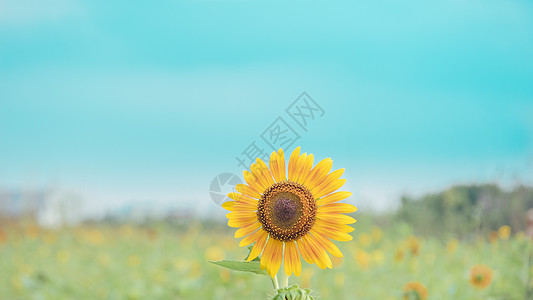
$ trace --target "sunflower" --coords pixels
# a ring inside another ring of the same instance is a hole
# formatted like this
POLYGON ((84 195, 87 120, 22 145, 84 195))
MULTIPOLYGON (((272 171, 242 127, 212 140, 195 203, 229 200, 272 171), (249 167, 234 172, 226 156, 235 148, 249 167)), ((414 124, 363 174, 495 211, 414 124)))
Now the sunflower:
POLYGON ((477 289, 484 289, 488 287, 491 283, 492 281, 492 271, 488 266, 480 264, 473 266, 470 271, 470 282, 473 287, 477 289))
POLYGON ((421 283, 417 281, 413 282, 409 282, 405 285, 403 289, 404 293, 404 299, 407 300, 423 300, 427 299, 428 295, 428 292, 426 287, 421 283))
POLYGON ((415 256, 419 254, 421 246, 421 244, 419 240, 415 237, 414 236, 410 236, 407 241, 407 247, 409 250, 411 254, 415 256))
POLYGON ((499 238, 502 240, 508 240, 511 232, 511 230, 510 226, 506 225, 502 226, 501 226, 498 231, 499 238))
POLYGON ((244 170, 243 174, 246 184, 238 184, 236 188, 237 192, 227 194, 234 201, 227 201, 222 206, 231 212, 227 214, 229 227, 239 228, 235 234, 236 238, 244 237, 238 245, 242 247, 254 244, 247 260, 252 261, 260 255, 260 267, 273 277, 277 274, 283 262, 285 273, 289 276, 293 273, 298 277, 301 273, 301 256, 308 264, 316 263, 321 269, 332 268, 332 262, 327 252, 336 257, 343 257, 342 253, 331 240, 344 241, 352 240, 352 236, 347 234, 355 229, 348 225, 357 222, 351 217, 343 214, 357 211, 356 206, 337 202, 351 196, 349 191, 334 192, 345 183, 346 179, 340 179, 345 169, 341 169, 331 172, 332 161, 329 157, 313 166, 313 154, 301 153, 298 146, 290 156, 287 170, 283 149, 271 153, 268 168, 265 162, 258 158, 250 167, 251 172, 244 170))

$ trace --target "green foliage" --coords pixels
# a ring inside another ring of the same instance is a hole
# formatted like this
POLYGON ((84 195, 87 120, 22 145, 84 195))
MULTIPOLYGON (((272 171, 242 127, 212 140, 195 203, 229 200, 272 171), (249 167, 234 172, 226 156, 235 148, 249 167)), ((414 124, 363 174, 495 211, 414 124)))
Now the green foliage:
POLYGON ((261 275, 265 275, 268 276, 268 275, 265 271, 260 268, 260 263, 257 261, 250 261, 228 260, 222 260, 220 261, 210 261, 211 263, 236 271, 249 272, 261 275))
POLYGON ((428 194, 418 198, 403 196, 401 200, 402 204, 395 216, 394 220, 407 223, 414 227, 415 231, 420 234, 442 237, 452 236, 467 237, 477 235, 485 235, 490 231, 496 230, 503 225, 510 225, 515 232, 524 230, 525 222, 525 213, 528 209, 533 208, 533 187, 519 186, 510 191, 506 191, 494 184, 485 184, 483 185, 458 185, 438 193, 428 194))
POLYGON ((316 299, 311 295, 311 290, 309 289, 301 289, 298 285, 294 285, 289 287, 283 288, 277 290, 277 294, 274 296, 273 300, 312 300, 316 299))

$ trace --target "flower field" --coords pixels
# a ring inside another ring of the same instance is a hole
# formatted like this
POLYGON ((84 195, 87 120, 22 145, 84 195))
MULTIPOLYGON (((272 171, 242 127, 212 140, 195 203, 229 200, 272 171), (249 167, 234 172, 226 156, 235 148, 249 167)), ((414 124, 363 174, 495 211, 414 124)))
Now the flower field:
MULTIPOLYGON (((127 225, 86 225, 60 230, 46 230, 34 225, 11 224, 2 226, 0 233, 0 299, 265 299, 272 293, 269 277, 241 272, 231 272, 207 261, 226 258, 243 259, 248 253, 247 248, 239 248, 233 236, 233 230, 225 226, 194 222, 184 227, 172 227, 165 225, 142 227, 127 225)), ((529 262, 532 245, 523 233, 511 234, 509 227, 503 226, 488 236, 460 240, 453 238, 441 240, 416 236, 408 225, 402 224, 381 228, 362 218, 357 224, 353 240, 339 245, 344 255, 343 260, 332 257, 334 268, 323 271, 304 262, 302 274, 299 278, 291 276, 291 284, 296 283, 303 287, 311 287, 320 299, 404 299, 406 284, 415 281, 427 289, 428 299, 530 299, 533 270, 529 262), (488 274, 471 274, 473 266, 484 265, 473 270, 488 270, 488 274)))

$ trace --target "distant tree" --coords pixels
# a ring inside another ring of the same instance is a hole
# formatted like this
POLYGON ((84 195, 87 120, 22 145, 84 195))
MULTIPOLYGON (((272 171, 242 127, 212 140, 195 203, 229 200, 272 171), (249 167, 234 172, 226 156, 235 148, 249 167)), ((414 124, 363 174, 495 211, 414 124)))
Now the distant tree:
POLYGON ((438 193, 429 194, 416 198, 405 195, 401 197, 401 206, 394 217, 394 220, 410 223, 419 234, 440 236, 452 234, 462 236, 468 236, 476 234, 485 234, 493 230, 497 230, 501 225, 511 225, 513 232, 525 230, 526 216, 526 211, 533 207, 533 188, 520 185, 509 191, 505 191, 495 184, 484 184, 482 185, 461 185, 453 186, 446 190, 438 193))

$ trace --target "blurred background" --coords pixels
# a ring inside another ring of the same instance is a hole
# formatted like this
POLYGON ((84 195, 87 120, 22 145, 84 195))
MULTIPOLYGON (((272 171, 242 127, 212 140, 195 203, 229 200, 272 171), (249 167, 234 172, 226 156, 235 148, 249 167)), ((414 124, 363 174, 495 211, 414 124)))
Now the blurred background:
POLYGON ((400 299, 405 282, 418 279, 428 287, 432 299, 528 299, 532 295, 526 210, 533 208, 533 4, 527 1, 381 1, 369 3, 342 2, 212 0, 147 2, 60 0, 0 0, 0 253, 4 258, 0 264, 0 299, 119 299, 260 298, 270 292, 267 279, 243 273, 235 275, 205 261, 226 258, 242 259, 246 254, 225 224, 224 195, 240 182, 251 158, 261 157, 280 147, 290 153, 297 145, 320 160, 331 156, 335 168, 345 168, 346 189, 354 194, 346 201, 359 207, 353 241, 344 244, 345 258, 336 269, 321 272, 311 265, 296 282, 315 289, 323 299, 400 299), (481 291, 469 287, 468 268, 480 262, 494 269, 493 285, 481 291), (372 284, 372 278, 385 274, 385 288, 372 284), (447 262, 437 259, 452 245, 447 262), (361 290, 355 282, 375 288, 361 290))

